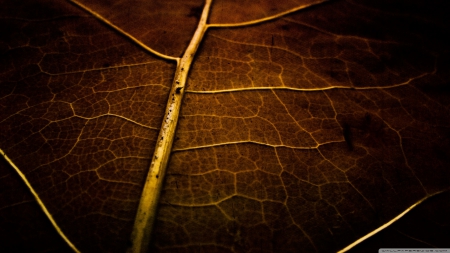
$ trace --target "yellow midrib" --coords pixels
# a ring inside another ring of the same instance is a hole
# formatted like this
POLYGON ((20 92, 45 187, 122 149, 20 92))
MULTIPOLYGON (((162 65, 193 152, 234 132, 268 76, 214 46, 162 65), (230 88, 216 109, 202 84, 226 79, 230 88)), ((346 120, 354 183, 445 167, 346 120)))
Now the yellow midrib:
POLYGON ((185 87, 189 70, 191 66, 196 52, 207 29, 207 21, 211 4, 211 0, 206 1, 198 26, 181 60, 177 60, 177 67, 171 89, 160 131, 150 167, 141 197, 131 237, 132 247, 127 251, 130 253, 143 253, 147 252, 153 227, 157 212, 158 202, 164 179, 165 173, 171 152, 172 145, 174 138, 183 96, 185 92, 185 87))

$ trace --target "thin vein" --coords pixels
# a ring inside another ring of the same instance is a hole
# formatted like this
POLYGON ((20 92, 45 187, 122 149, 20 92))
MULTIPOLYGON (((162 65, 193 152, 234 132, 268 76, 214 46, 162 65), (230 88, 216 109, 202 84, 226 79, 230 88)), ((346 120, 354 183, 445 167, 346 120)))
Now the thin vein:
POLYGON ((75 0, 68 0, 83 9, 92 15, 112 28, 133 41, 144 49, 153 54, 164 59, 176 61, 178 63, 180 59, 181 58, 169 56, 158 52, 149 47, 130 34, 113 24, 109 21, 88 7, 79 2, 75 0))
POLYGON ((48 211, 46 207, 25 176, 13 162, 4 152, 1 148, 0 153, 4 158, 12 167, 17 173, 30 191, 36 200, 38 204, 53 226, 57 232, 63 239, 74 252, 80 253, 80 252, 75 246, 66 236, 53 218, 49 211, 48 211))
POLYGON ((264 90, 269 90, 267 91, 276 90, 286 90, 299 91, 308 92, 332 90, 337 89, 360 90, 379 90, 390 89, 408 85, 413 81, 429 74, 425 73, 418 76, 410 78, 406 81, 401 83, 385 86, 362 87, 340 86, 334 86, 318 88, 305 88, 283 87, 259 87, 237 88, 232 89, 214 90, 207 91, 193 90, 186 90, 186 93, 205 94, 216 94, 220 93, 239 92, 247 91, 264 90))
POLYGON ((285 145, 276 145, 259 142, 253 141, 233 141, 235 142, 230 142, 215 144, 205 145, 192 147, 182 148, 175 148, 171 151, 174 152, 179 152, 200 149, 218 147, 223 146, 239 144, 253 144, 270 147, 275 148, 283 148, 300 149, 307 150, 316 149, 323 145, 335 143, 340 143, 344 141, 332 141, 323 143, 308 147, 300 147, 285 145))
POLYGON ((289 22, 304 26, 311 29, 315 30, 321 33, 329 35, 334 36, 339 39, 342 38, 351 38, 361 40, 367 42, 373 42, 385 44, 398 44, 398 42, 379 39, 373 38, 362 37, 354 35, 347 35, 335 33, 325 30, 307 23, 298 21, 291 18, 285 18, 284 20, 288 21, 289 22))
POLYGON ((242 194, 233 194, 220 199, 220 200, 208 203, 193 203, 189 204, 187 203, 163 203, 165 204, 169 204, 170 206, 179 207, 187 207, 196 208, 205 207, 218 206, 222 203, 228 200, 235 198, 243 198, 256 201, 261 203, 263 202, 267 202, 278 203, 283 204, 283 202, 267 198, 261 198, 261 199, 254 197, 242 194))
POLYGON ((70 18, 77 18, 84 17, 86 16, 75 15, 69 14, 71 15, 64 15, 48 18, 36 19, 32 19, 13 17, 0 17, 0 20, 10 20, 28 22, 44 22, 53 21, 61 19, 70 18))
POLYGON ((237 23, 219 24, 208 24, 207 27, 210 28, 219 28, 238 27, 247 26, 261 23, 273 20, 281 17, 295 12, 301 10, 306 9, 310 7, 318 5, 328 1, 330 0, 322 0, 316 2, 310 3, 303 5, 297 7, 277 14, 267 17, 250 21, 237 23))
MULTIPOLYGON (((117 114, 105 113, 107 114, 104 114, 92 117, 86 117, 75 114, 73 117, 75 117, 88 120, 92 120, 104 117, 108 117, 109 116, 118 118, 126 121, 127 122, 140 126, 147 129, 154 130, 159 130, 159 128, 145 125, 146 124, 143 124, 128 118, 117 114)), ((65 118, 64 120, 66 120, 65 118)))
POLYGON ((448 188, 447 190, 441 191, 427 196, 423 198, 417 202, 412 205, 404 211, 398 215, 388 222, 371 232, 354 242, 343 249, 337 252, 338 253, 343 253, 348 251, 365 240, 373 236, 382 230, 393 224, 395 222, 401 218, 409 212, 414 208, 429 198, 434 196, 448 191, 448 188))
POLYGON ((52 73, 45 71, 41 69, 41 73, 51 76, 57 76, 75 74, 90 72, 99 71, 109 70, 113 69, 113 70, 117 69, 134 67, 139 66, 145 66, 151 64, 157 63, 157 61, 149 61, 147 62, 137 63, 129 64, 117 65, 109 67, 103 67, 87 69, 82 70, 70 71, 63 72, 57 73, 52 73))
POLYGON ((0 211, 4 210, 17 206, 24 204, 33 203, 33 201, 31 200, 27 200, 29 201, 24 201, 10 205, 0 208, 0 211))
POLYGON ((438 248, 438 247, 427 242, 419 239, 420 238, 416 238, 401 231, 397 229, 396 230, 397 232, 402 235, 410 239, 414 240, 423 244, 427 245, 432 248, 438 248))

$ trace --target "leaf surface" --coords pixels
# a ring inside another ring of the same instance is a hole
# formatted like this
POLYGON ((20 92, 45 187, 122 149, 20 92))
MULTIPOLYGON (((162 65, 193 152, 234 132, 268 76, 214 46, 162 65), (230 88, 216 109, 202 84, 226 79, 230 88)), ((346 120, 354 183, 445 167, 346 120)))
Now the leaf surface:
MULTIPOLYGON (((218 1, 213 1, 206 31, 190 70, 151 244, 151 252, 299 252, 336 252, 380 227, 421 199, 449 189, 450 179, 449 57, 448 18, 440 1, 332 1, 320 4, 313 1, 289 1, 279 4, 272 1, 218 1)), ((64 233, 83 252, 123 252, 127 249, 136 213, 176 73, 177 63, 169 57, 181 57, 190 43, 202 11, 204 1, 112 1, 84 2, 87 7, 121 30, 117 30, 69 1, 3 2, 1 23, 0 147, 24 174, 64 233), (160 58, 132 41, 130 36, 169 58, 160 58)), ((2 251, 19 251, 23 247, 30 252, 66 251, 67 247, 40 212, 32 197, 7 163, 3 162, 1 168, 2 183, 0 206, 2 251), (21 232, 30 229, 39 230, 35 235, 21 232)), ((421 216, 426 218, 442 209, 449 210, 448 201, 438 195, 420 204, 432 210, 421 216)), ((402 247, 420 241, 429 246, 446 247, 445 240, 427 238, 407 231, 408 241, 402 247)), ((392 244, 378 236, 353 248, 357 252, 392 244)), ((412 223, 423 224, 419 217, 409 221, 384 230, 404 231, 412 223)), ((448 222, 440 222, 436 228, 448 229, 448 222)))

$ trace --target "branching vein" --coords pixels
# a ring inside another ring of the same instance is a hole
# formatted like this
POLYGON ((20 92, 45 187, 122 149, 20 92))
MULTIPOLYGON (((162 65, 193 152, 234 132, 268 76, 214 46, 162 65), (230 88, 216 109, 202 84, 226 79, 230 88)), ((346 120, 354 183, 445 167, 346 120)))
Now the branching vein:
POLYGON ((172 60, 178 62, 179 62, 180 58, 176 57, 169 56, 158 52, 155 50, 149 47, 140 41, 130 34, 126 32, 103 17, 88 7, 81 3, 75 0, 68 0, 88 12, 96 18, 109 26, 123 35, 130 39, 135 43, 147 51, 157 56, 167 60, 172 60))

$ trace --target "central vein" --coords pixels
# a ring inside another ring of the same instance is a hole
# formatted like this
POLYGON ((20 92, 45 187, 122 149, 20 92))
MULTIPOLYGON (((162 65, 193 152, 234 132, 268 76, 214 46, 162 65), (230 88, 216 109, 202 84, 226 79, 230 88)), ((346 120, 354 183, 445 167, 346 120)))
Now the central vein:
POLYGON ((153 227, 156 217, 156 212, 167 166, 171 152, 172 145, 178 120, 179 113, 183 96, 185 91, 186 82, 189 70, 196 52, 207 29, 207 21, 211 4, 211 0, 206 1, 198 26, 182 58, 177 61, 177 67, 175 75, 166 108, 165 114, 160 131, 150 167, 140 201, 132 233, 131 238, 132 245, 128 252, 131 253, 143 253, 147 252, 153 227))

